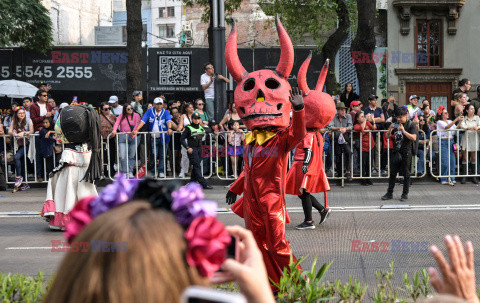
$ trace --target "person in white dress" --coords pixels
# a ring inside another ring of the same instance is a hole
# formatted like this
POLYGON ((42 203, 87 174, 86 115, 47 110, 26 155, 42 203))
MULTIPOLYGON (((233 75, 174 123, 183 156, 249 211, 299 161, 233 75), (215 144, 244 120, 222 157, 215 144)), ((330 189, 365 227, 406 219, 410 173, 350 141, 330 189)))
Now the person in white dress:
MULTIPOLYGON (((476 155, 479 150, 480 143, 480 139, 478 131, 480 128, 480 117, 475 114, 475 107, 471 104, 466 104, 464 112, 464 120, 460 123, 459 128, 465 130, 461 140, 462 160, 461 175, 476 175, 478 172, 476 157, 476 155)), ((474 184, 478 184, 478 179, 476 176, 472 176, 472 181, 474 184)), ((461 183, 463 184, 466 182, 465 177, 461 178, 461 183)))

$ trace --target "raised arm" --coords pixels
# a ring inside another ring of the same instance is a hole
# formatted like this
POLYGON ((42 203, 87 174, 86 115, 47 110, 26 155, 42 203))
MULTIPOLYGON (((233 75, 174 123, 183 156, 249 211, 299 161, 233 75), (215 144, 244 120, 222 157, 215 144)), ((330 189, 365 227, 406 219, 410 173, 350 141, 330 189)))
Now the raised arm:
POLYGON ((298 143, 301 140, 305 137, 307 133, 305 125, 305 114, 302 93, 298 88, 294 88, 291 92, 290 101, 292 105, 293 110, 292 121, 289 131, 287 142, 287 148, 290 150, 294 148, 298 143))

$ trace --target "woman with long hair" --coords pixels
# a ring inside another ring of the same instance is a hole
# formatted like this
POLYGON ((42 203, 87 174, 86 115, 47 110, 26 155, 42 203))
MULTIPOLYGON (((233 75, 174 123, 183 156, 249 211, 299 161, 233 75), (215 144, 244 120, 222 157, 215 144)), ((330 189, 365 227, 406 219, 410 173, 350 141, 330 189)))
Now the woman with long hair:
MULTIPOLYGON (((417 126, 419 138, 419 144, 417 154, 418 159, 417 166, 417 171, 416 169, 417 174, 421 176, 425 173, 425 154, 429 155, 428 154, 429 143, 430 137, 430 133, 431 131, 428 125, 429 115, 418 116, 418 121, 417 126)), ((425 106, 428 108, 428 105, 425 106)))
MULTIPOLYGON (((183 107, 182 113, 177 129, 179 132, 183 131, 186 126, 191 124, 192 122, 192 116, 195 111, 194 107, 192 103, 186 103, 183 107)), ((185 178, 185 174, 188 173, 189 167, 189 161, 187 153, 187 151, 182 145, 181 150, 181 170, 179 176, 179 178, 185 178)))
POLYGON ((16 180, 14 186, 13 193, 17 192, 19 189, 23 191, 30 188, 27 181, 25 169, 26 155, 28 151, 29 144, 29 140, 30 139, 26 138, 34 132, 33 124, 32 120, 26 117, 26 113, 23 107, 17 107, 14 114, 13 119, 12 125, 9 129, 8 134, 14 136, 14 144, 17 151, 14 156, 15 164, 16 176, 16 180), (24 185, 20 187, 23 181, 25 181, 24 185))
POLYGON ((106 164, 104 174, 109 177, 113 178, 115 174, 116 150, 116 140, 115 136, 111 135, 114 126, 116 122, 116 116, 111 113, 110 105, 106 102, 102 102, 100 105, 101 131, 101 137, 104 142, 104 146, 103 153, 104 164, 106 164))
POLYGON ((440 106, 437 113, 436 117, 438 136, 440 140, 440 150, 441 156, 440 158, 441 184, 454 186, 456 182, 455 179, 455 156, 453 144, 455 143, 454 138, 454 134, 453 130, 457 128, 455 124, 458 122, 462 122, 464 118, 463 116, 459 116, 452 121, 448 119, 449 115, 447 110, 444 106, 440 106))
POLYGON ((343 102, 347 108, 349 108, 352 101, 358 100, 361 98, 354 92, 352 83, 348 82, 347 82, 344 87, 344 89, 340 97, 340 102, 343 102))
MULTIPOLYGON (((459 128, 465 130, 461 140, 462 159, 461 168, 461 175, 476 175, 478 172, 476 155, 479 150, 480 142, 478 131, 480 128, 480 117, 475 114, 475 108, 473 104, 466 104, 464 111, 464 120, 460 123, 459 128)), ((479 184, 477 176, 472 176, 472 182, 475 184, 479 184)), ((461 183, 464 184, 466 183, 465 177, 461 177, 461 183)))
POLYGON ((123 107, 122 112, 117 118, 115 123, 113 127, 112 135, 115 136, 120 126, 120 132, 125 133, 118 136, 119 155, 120 161, 121 166, 120 171, 126 174, 130 178, 134 178, 133 174, 135 166, 135 158, 138 145, 140 141, 136 137, 132 137, 130 134, 136 129, 140 122, 141 118, 138 113, 134 112, 132 104, 125 103, 123 107))
POLYGON ((246 127, 240 117, 237 111, 236 106, 234 102, 230 102, 228 106, 228 112, 219 123, 220 127, 227 131, 232 130, 228 127, 234 123, 232 122, 238 121, 240 126, 241 131, 242 130, 246 130, 246 127))
POLYGON ((54 146, 56 141, 55 136, 54 123, 52 117, 46 117, 43 121, 43 128, 39 132, 40 150, 35 151, 41 154, 43 162, 44 160, 46 172, 46 176, 49 176, 50 172, 54 169, 54 146))
MULTIPOLYGON (((376 130, 377 128, 375 121, 372 115, 367 115, 368 117, 367 119, 362 111, 355 115, 354 127, 353 128, 356 136, 361 137, 361 146, 362 162, 361 164, 363 177, 369 177, 369 169, 373 162, 373 150, 375 146, 375 140, 373 140, 372 132, 364 133, 367 131, 376 130)), ((373 185, 371 179, 362 179, 361 184, 366 186, 373 185)))

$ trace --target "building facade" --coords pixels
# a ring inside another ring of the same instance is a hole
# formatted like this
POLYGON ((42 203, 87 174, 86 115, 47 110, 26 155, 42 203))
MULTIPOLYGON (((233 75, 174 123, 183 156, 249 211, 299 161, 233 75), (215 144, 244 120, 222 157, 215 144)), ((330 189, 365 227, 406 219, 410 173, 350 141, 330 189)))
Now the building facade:
POLYGON ((179 37, 182 30, 182 26, 186 19, 186 10, 181 1, 175 0, 151 0, 152 40, 152 45, 155 47, 179 47, 179 37))
POLYGON ((475 85, 480 79, 480 72, 478 68, 480 59, 476 53, 480 46, 480 41, 477 37, 477 32, 480 27, 480 21, 477 14, 480 9, 480 1, 450 0, 394 0, 388 2, 388 91, 396 95, 401 104, 406 104, 409 96, 414 94, 430 101, 432 109, 436 111, 440 105, 450 108, 450 101, 453 97, 452 92, 458 85, 459 79, 466 78, 470 79, 472 83, 472 90, 469 94, 472 98, 475 94, 475 85))
POLYGON ((42 0, 42 4, 49 10, 53 28, 54 45, 95 45, 95 26, 112 26, 112 0, 84 0, 80 1, 62 0, 42 0))

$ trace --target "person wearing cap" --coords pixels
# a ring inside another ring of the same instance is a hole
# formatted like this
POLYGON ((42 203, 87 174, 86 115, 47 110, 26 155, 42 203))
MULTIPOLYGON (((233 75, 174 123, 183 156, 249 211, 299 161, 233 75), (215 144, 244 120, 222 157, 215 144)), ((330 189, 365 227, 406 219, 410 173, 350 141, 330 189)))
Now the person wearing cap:
MULTIPOLYGON (((138 132, 144 125, 148 123, 148 131, 151 132, 152 152, 156 152, 154 164, 158 159, 158 172, 160 178, 165 178, 166 174, 165 169, 165 161, 170 140, 170 136, 172 135, 173 131, 172 127, 171 116, 168 110, 164 109, 164 100, 160 97, 154 98, 154 107, 147 110, 136 128, 132 133, 133 136, 136 136, 138 132)), ((155 165, 151 171, 154 176, 155 174, 155 165)))
POLYGON ((213 187, 208 184, 203 176, 201 167, 202 157, 202 142, 204 139, 206 132, 205 128, 201 125, 202 121, 200 115, 197 113, 192 113, 192 123, 186 126, 180 138, 181 143, 183 147, 187 150, 189 161, 192 165, 191 182, 196 182, 200 184, 204 189, 212 189, 213 187))
MULTIPOLYGON (((343 177, 343 168, 345 168, 345 176, 349 182, 352 180, 350 169, 350 162, 352 154, 350 146, 350 133, 353 127, 351 116, 346 114, 346 106, 342 101, 336 104, 337 113, 333 119, 330 123, 328 127, 333 133, 334 149, 336 162, 335 163, 336 173, 336 177, 343 177), (342 168, 342 161, 344 166, 342 168), (343 162, 342 159, 342 154, 343 156, 343 162)), ((337 184, 340 185, 342 184, 341 179, 339 179, 337 184)))
POLYGON ((351 115, 353 122, 355 119, 355 115, 361 111, 363 105, 360 101, 356 100, 355 100, 350 103, 350 110, 349 114, 351 115))
POLYGON ((123 106, 119 105, 119 102, 118 97, 113 95, 109 98, 108 102, 111 108, 111 112, 117 117, 121 115, 123 111, 123 106))
MULTIPOLYGON (((354 141, 352 153, 353 153, 353 170, 354 174, 359 172, 360 164, 360 157, 359 159, 360 151, 360 138, 354 135, 353 139, 354 141)), ((352 122, 355 121, 355 118, 357 114, 362 112, 361 110, 363 105, 360 101, 356 100, 352 100, 350 104, 350 111, 349 113, 352 118, 352 122)))
MULTIPOLYGON (((383 124, 385 121, 385 116, 382 108, 377 106, 377 102, 378 96, 371 94, 368 98, 368 106, 364 110, 365 118, 370 122, 373 115, 373 121, 376 125, 378 130, 383 130, 383 124)), ((380 169, 380 155, 382 146, 380 140, 380 136, 377 136, 377 133, 373 133, 373 137, 376 143, 374 149, 374 171, 371 173, 376 174, 380 169)))
POLYGON ((423 114, 422 110, 418 107, 418 103, 419 99, 417 95, 411 95, 409 98, 409 103, 407 106, 408 111, 409 115, 409 119, 413 119, 415 116, 416 113, 417 115, 418 116, 423 115, 423 114))
POLYGON ((139 91, 137 90, 133 92, 133 100, 130 104, 133 108, 134 112, 138 113, 142 117, 144 112, 141 101, 143 100, 143 98, 142 91, 139 91))

